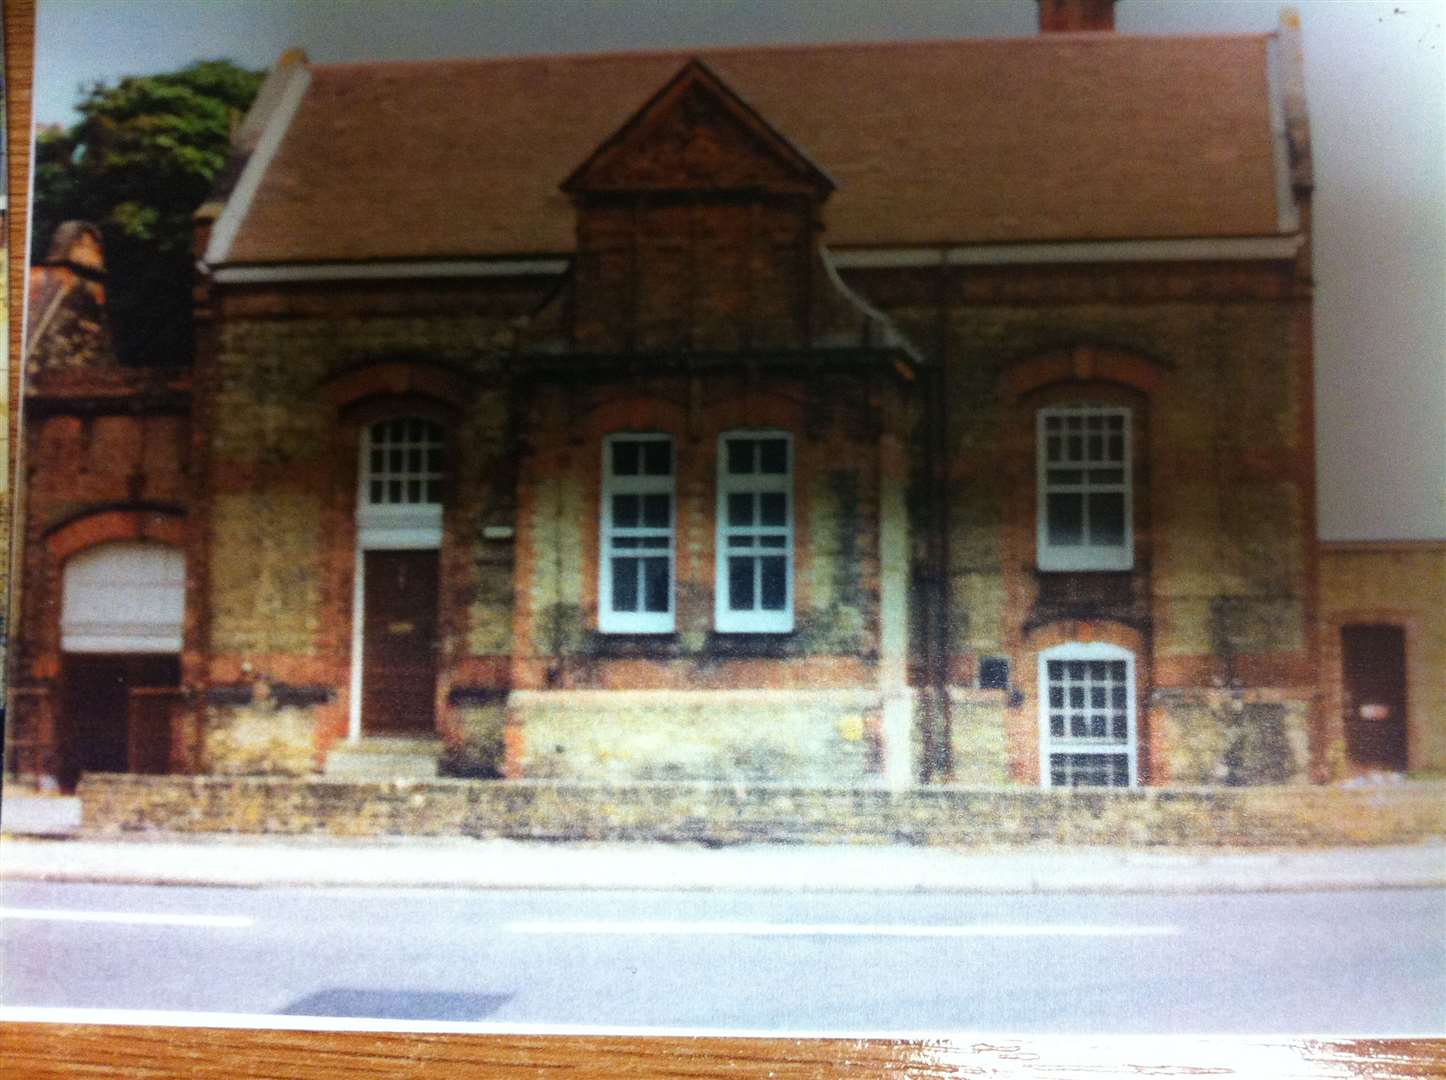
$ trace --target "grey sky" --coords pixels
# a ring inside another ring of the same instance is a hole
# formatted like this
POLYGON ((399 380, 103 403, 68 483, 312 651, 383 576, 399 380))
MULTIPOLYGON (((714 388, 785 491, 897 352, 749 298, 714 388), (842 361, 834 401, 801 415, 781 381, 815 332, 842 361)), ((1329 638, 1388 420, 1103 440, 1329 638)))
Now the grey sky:
MULTIPOLYGON (((1446 0, 1303 0, 1302 13, 1316 167, 1317 415, 1321 535, 1326 538, 1446 538, 1446 51, 1446 0)), ((80 87, 100 79, 174 69, 195 59, 224 56, 250 66, 267 67, 286 46, 302 45, 314 61, 640 49, 771 42, 1019 35, 1035 32, 1035 3, 1027 0, 499 0, 39 0, 35 117, 41 122, 71 122, 80 87)), ((1122 33, 1260 32, 1277 27, 1280 5, 1273 0, 1120 0, 1116 22, 1122 33)))

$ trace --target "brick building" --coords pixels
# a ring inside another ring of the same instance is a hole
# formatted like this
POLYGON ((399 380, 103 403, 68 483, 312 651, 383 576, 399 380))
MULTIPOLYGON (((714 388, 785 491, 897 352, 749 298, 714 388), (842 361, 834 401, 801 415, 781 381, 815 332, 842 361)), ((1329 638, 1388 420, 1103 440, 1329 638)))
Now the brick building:
MULTIPOLYGON (((22 641, 15 663, 15 763, 71 779, 83 768, 248 773, 427 773, 567 778, 1172 785, 1322 780, 1342 770, 1342 731, 1320 709, 1312 396, 1309 151, 1295 18, 1270 35, 1141 38, 1112 33, 1109 2, 1049 0, 1036 38, 327 66, 284 55, 237 133, 234 169, 198 217, 198 357, 194 370, 130 370, 31 341, 22 641)), ((36 288, 70 288, 62 313, 95 300, 99 279, 62 243, 36 288)))

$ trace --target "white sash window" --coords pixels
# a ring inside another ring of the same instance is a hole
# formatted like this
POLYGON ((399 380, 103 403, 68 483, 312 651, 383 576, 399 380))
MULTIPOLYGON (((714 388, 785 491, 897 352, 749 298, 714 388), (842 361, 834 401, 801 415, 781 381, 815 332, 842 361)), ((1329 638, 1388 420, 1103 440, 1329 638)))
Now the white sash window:
POLYGON ((613 435, 604 440, 601 512, 601 561, 599 577, 599 630, 617 633, 668 633, 674 630, 675 471, 672 439, 662 434, 613 435))
POLYGON ((1038 415, 1038 564, 1042 571, 1128 570, 1133 564, 1132 495, 1129 409, 1094 405, 1077 405, 1042 409, 1038 415))
POLYGON ((735 432, 723 434, 719 441, 715 625, 720 632, 783 633, 793 631, 793 568, 792 439, 784 432, 735 432))

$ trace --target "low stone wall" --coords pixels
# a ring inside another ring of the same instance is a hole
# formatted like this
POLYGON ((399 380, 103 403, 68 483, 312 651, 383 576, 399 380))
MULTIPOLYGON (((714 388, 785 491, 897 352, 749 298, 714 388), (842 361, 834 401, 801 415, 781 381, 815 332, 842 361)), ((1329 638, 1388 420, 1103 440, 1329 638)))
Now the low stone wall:
POLYGON ((1414 783, 1366 788, 1309 787, 1162 789, 1120 791, 937 787, 904 791, 666 782, 611 785, 525 781, 446 780, 369 782, 261 777, 91 775, 80 784, 84 830, 93 835, 147 832, 346 836, 460 836, 566 840, 652 840, 725 844, 750 842, 885 843, 962 846, 1037 844, 1089 845, 1274 846, 1409 843, 1446 835, 1446 785, 1414 783))

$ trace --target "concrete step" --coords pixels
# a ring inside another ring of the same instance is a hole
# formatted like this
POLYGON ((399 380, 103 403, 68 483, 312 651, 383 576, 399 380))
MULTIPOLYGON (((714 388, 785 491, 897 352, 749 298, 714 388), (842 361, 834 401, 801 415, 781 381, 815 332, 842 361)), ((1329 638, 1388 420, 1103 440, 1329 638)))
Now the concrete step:
POLYGON ((438 762, 444 747, 438 738, 397 737, 363 737, 360 741, 338 743, 328 752, 323 775, 336 778, 372 780, 435 778, 438 774, 438 762))

